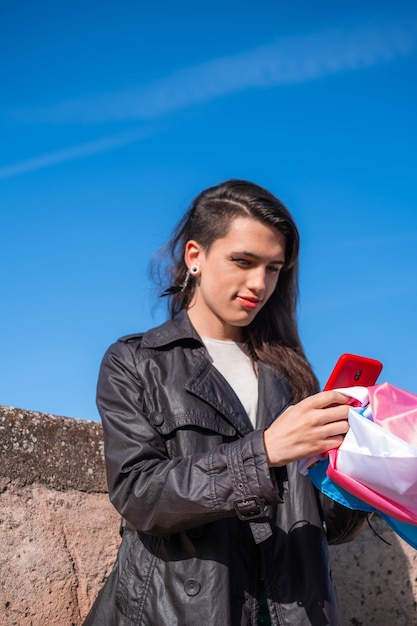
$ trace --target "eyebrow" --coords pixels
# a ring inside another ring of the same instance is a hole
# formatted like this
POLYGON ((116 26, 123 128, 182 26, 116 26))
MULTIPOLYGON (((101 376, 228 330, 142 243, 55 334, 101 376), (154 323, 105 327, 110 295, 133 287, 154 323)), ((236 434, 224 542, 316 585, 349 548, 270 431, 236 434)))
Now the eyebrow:
MULTIPOLYGON (((246 256, 258 261, 262 260, 261 256, 251 252, 247 251, 243 250, 245 251, 239 251, 233 252, 232 251, 231 256, 246 256)), ((279 259, 275 259, 277 260, 272 260, 268 263, 278 265, 284 265, 286 261, 279 259)))

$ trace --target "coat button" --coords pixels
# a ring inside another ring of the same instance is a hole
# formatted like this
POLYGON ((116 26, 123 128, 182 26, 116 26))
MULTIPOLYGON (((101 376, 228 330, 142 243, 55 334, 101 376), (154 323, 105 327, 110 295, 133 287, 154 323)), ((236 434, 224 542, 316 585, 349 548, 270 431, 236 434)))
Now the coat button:
POLYGON ((150 423, 154 426, 160 426, 164 422, 164 418, 163 414, 156 411, 154 411, 150 413, 149 418, 150 423))
POLYGON ((196 580, 191 578, 184 583, 184 589, 187 595, 192 596, 196 595, 200 592, 201 587, 200 583, 196 580))

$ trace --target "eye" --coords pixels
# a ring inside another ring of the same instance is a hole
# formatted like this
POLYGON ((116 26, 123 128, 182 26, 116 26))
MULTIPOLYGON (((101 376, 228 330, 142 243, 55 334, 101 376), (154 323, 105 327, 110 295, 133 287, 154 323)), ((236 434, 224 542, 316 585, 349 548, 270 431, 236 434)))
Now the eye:
POLYGON ((243 267, 248 267, 251 265, 251 261, 248 260, 243 258, 237 257, 230 257, 230 260, 238 265, 242 266, 243 267))
POLYGON ((278 266, 270 265, 272 266, 267 266, 267 270, 272 273, 279 273, 282 267, 278 266))

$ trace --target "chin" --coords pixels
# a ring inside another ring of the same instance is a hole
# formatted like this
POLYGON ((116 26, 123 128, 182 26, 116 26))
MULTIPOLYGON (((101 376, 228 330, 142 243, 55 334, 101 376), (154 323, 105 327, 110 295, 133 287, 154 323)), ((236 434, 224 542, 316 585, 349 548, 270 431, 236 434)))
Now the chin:
POLYGON ((231 325, 234 326, 241 328, 245 328, 246 327, 254 320, 256 316, 244 316, 246 317, 241 319, 235 320, 230 322, 231 325))

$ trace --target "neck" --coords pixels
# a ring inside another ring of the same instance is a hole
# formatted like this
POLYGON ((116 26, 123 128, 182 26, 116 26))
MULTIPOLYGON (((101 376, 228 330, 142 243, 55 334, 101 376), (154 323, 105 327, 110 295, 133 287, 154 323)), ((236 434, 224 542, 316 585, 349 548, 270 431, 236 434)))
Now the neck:
POLYGON ((226 324, 218 318, 210 319, 209 323, 208 321, 201 318, 192 306, 188 308, 187 313, 192 324, 200 336, 208 338, 226 341, 241 342, 243 341, 243 329, 239 327, 226 324))

